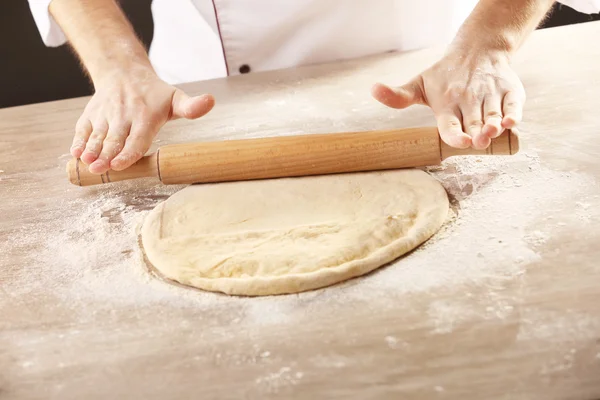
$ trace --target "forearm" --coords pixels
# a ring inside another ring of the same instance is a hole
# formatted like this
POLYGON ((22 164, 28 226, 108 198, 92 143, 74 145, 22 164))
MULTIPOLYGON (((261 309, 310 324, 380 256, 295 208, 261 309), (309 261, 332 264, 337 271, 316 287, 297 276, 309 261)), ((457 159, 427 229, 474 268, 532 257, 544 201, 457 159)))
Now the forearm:
POLYGON ((50 4, 49 10, 67 37, 70 43, 88 72, 95 85, 107 77, 117 74, 130 72, 132 73, 151 74, 153 70, 144 47, 137 37, 130 23, 114 0, 53 0, 50 4))
POLYGON ((475 51, 498 51, 511 54, 517 51, 525 40, 536 28, 540 24, 555 2, 554 0, 480 0, 476 7, 460 29, 450 49, 471 49, 475 51))

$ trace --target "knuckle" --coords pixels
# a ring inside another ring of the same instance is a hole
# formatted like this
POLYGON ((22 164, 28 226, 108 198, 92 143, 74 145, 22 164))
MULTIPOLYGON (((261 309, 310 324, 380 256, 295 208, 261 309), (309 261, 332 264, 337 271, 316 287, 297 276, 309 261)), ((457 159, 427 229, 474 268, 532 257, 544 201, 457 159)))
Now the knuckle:
POLYGON ((104 144, 108 145, 113 146, 121 145, 122 141, 122 140, 120 137, 116 136, 109 136, 104 140, 104 144))
POLYGON ((85 151, 92 154, 96 155, 98 154, 98 150, 96 146, 93 145, 88 142, 85 148, 85 151))
POLYGON ((107 121, 101 120, 97 121, 92 122, 93 131, 97 131, 101 132, 104 131, 104 132, 108 130, 108 125, 107 121))
POLYGON ((139 150, 135 150, 131 152, 132 157, 137 160, 138 159, 142 158, 144 154, 145 153, 139 150))
POLYGON ((114 158, 122 149, 122 147, 118 144, 114 145, 116 146, 107 146, 103 147, 102 153, 108 158, 114 158))
POLYGON ((89 133, 89 131, 83 128, 76 128, 75 133, 75 137, 79 139, 79 140, 83 140, 89 133))
POLYGON ((480 120, 472 120, 467 123, 468 127, 473 128, 481 127, 483 126, 483 122, 480 120))
POLYGON ((78 131, 83 130, 87 125, 88 127, 88 120, 86 117, 82 116, 77 121, 75 125, 75 130, 78 131))
POLYGON ((143 122, 152 121, 156 120, 159 116, 159 111, 155 109, 145 106, 144 107, 140 109, 135 112, 134 117, 135 120, 143 122))
POLYGON ((86 105, 84 109, 84 114, 88 115, 93 114, 98 109, 98 105, 96 100, 95 99, 95 95, 86 105))
POLYGON ((157 114, 155 111, 144 105, 144 106, 138 109, 136 113, 137 120, 138 119, 143 121, 147 121, 152 120, 156 118, 157 114))
POLYGON ((130 125, 119 122, 112 123, 109 132, 108 137, 114 137, 121 138, 126 136, 129 132, 129 127, 130 125))
POLYGON ((86 148, 95 148, 100 146, 102 142, 102 140, 101 139, 91 138, 87 141, 86 146, 86 148))
POLYGON ((494 111, 490 111, 486 112, 485 117, 489 119, 500 118, 502 117, 502 115, 499 111, 493 110, 494 111))
POLYGON ((465 89, 462 85, 449 85, 445 92, 445 97, 452 100, 455 100, 461 97, 465 89))
POLYGON ((147 132, 147 130, 143 129, 135 129, 137 130, 132 130, 132 132, 130 134, 131 139, 136 141, 137 142, 144 140, 146 140, 147 132))
POLYGON ((144 152, 143 154, 141 151, 134 149, 130 149, 122 152, 119 157, 120 158, 125 162, 134 162, 138 160, 143 157, 144 152))
POLYGON ((78 138, 74 138, 73 142, 72 143, 72 148, 76 148, 80 149, 85 147, 86 144, 83 140, 78 138))
POLYGON ((466 101, 468 103, 475 103, 479 100, 481 96, 479 91, 473 88, 468 88, 462 92, 462 99, 466 101))
POLYGON ((461 124, 458 120, 452 119, 448 119, 444 124, 444 128, 448 129, 449 130, 454 130, 459 129, 461 128, 461 124))
POLYGON ((109 115, 110 124, 108 124, 112 127, 114 125, 122 125, 125 123, 126 119, 126 113, 122 112, 122 110, 116 110, 109 115))
POLYGON ((90 142, 100 141, 104 136, 104 133, 101 131, 95 130, 91 133, 90 138, 90 142))
POLYGON ((134 97, 130 97, 128 103, 128 107, 129 107, 133 110, 142 108, 147 107, 147 103, 146 99, 142 96, 136 96, 134 97))

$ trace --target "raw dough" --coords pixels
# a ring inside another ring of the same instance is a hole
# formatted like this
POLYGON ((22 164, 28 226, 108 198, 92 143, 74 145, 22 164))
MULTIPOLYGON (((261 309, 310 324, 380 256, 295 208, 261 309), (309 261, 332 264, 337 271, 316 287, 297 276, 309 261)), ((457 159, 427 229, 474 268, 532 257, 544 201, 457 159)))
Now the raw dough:
POLYGON ((202 289, 236 295, 268 295, 300 292, 330 285, 364 274, 393 260, 416 247, 435 233, 445 221, 449 206, 447 195, 440 183, 423 171, 417 170, 390 171, 198 185, 189 186, 158 205, 147 217, 142 228, 142 244, 149 262, 165 278, 202 289))

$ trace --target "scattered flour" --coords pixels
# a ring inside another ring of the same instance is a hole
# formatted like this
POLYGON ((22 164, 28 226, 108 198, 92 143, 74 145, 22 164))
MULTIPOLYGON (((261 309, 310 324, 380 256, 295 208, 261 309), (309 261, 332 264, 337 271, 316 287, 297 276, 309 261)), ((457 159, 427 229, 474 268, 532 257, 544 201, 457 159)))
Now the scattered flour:
MULTIPOLYGON (((578 218, 592 221, 596 216, 588 206, 589 188, 598 184, 582 173, 561 172, 544 168, 534 151, 509 157, 466 157, 450 159, 440 167, 428 169, 447 189, 453 207, 447 223, 433 238, 399 261, 364 277, 325 289, 295 295, 259 298, 230 297, 182 287, 164 282, 148 273, 138 243, 137 229, 148 211, 183 186, 138 186, 133 182, 108 186, 89 195, 64 202, 48 217, 54 224, 34 227, 27 226, 11 235, 8 243, 0 244, 0 250, 23 249, 40 242, 47 243, 39 252, 29 252, 29 268, 19 271, 9 289, 14 294, 35 292, 42 289, 72 309, 81 319, 94 318, 94 313, 151 305, 193 309, 207 315, 220 315, 221 321, 245 329, 295 323, 322 315, 333 315, 339 310, 358 305, 366 312, 376 312, 383 309, 398 309, 402 295, 444 290, 448 287, 465 286, 465 298, 436 301, 428 305, 427 314, 432 334, 446 334, 471 318, 503 319, 513 314, 516 299, 504 298, 496 286, 519 280, 531 264, 541 260, 537 249, 552 238, 552 233, 569 222, 560 213, 545 215, 545 210, 560 210, 563 203, 578 199, 578 218), (482 288, 486 291, 483 311, 469 299, 469 288, 482 288), (543 228, 531 228, 538 221, 544 221, 543 228)), ((526 323, 520 336, 545 335, 533 314, 529 332, 526 323)), ((391 349, 401 349, 404 343, 388 335, 384 341, 391 349)), ((594 326, 573 325, 574 335, 594 326)), ((228 329, 212 325, 226 337, 234 334, 228 329)), ((256 360, 268 359, 270 352, 256 353, 256 360)), ((291 380, 298 379, 291 371, 279 371, 291 380)), ((263 376, 262 383, 274 380, 263 376)))
POLYGON ((525 341, 534 340, 554 341, 559 342, 564 341, 565 337, 573 340, 578 339, 593 339, 597 338, 600 331, 600 320, 599 318, 579 313, 570 313, 567 315, 561 312, 543 311, 533 308, 521 308, 520 328, 516 339, 525 341))
POLYGON ((269 393, 276 393, 283 387, 297 384, 304 376, 303 372, 294 372, 291 367, 281 367, 278 371, 256 378, 255 383, 269 393))
POLYGON ((409 344, 393 336, 386 336, 384 339, 385 342, 390 349, 400 349, 404 350, 408 349, 409 345, 409 344))
POLYGON ((524 240, 528 243, 533 247, 539 246, 544 244, 548 240, 549 236, 545 233, 541 231, 537 230, 534 231, 529 233, 525 235, 524 240))
POLYGON ((343 355, 337 354, 330 354, 324 355, 320 354, 315 356, 311 358, 311 362, 315 367, 322 368, 328 368, 341 369, 353 364, 356 363, 356 359, 352 357, 347 357, 343 355))
POLYGON ((539 372, 540 375, 549 375, 571 369, 573 367, 575 360, 575 356, 576 350, 572 348, 569 352, 549 362, 543 364, 540 369, 539 372))
POLYGON ((395 337, 391 336, 386 336, 384 339, 387 344, 390 348, 395 348, 398 342, 398 341, 395 337))

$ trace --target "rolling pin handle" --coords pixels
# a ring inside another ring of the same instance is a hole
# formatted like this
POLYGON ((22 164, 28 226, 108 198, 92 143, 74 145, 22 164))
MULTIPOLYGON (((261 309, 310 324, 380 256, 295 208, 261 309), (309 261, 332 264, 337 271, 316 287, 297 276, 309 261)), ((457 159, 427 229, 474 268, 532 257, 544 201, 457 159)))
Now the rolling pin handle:
POLYGON ((80 159, 73 158, 67 163, 66 170, 69 181, 73 184, 79 186, 89 186, 113 182, 149 177, 159 177, 157 160, 159 156, 155 153, 144 157, 128 168, 122 171, 118 171, 110 170, 103 174, 94 174, 90 172, 88 166, 83 163, 80 159))
POLYGON ((79 186, 81 186, 81 184, 79 176, 79 164, 80 160, 78 159, 73 158, 67 163, 66 170, 70 183, 79 186))
POLYGON ((513 155, 519 152, 520 149, 518 132, 513 129, 511 130, 507 130, 498 137, 492 140, 490 146, 483 150, 477 150, 472 148, 462 149, 454 148, 448 145, 440 139, 440 149, 441 159, 444 160, 453 156, 478 155, 513 155))
POLYGON ((513 155, 518 153, 520 149, 519 137, 518 133, 519 132, 514 129, 510 129, 512 130, 509 130, 509 139, 510 155, 513 155))

